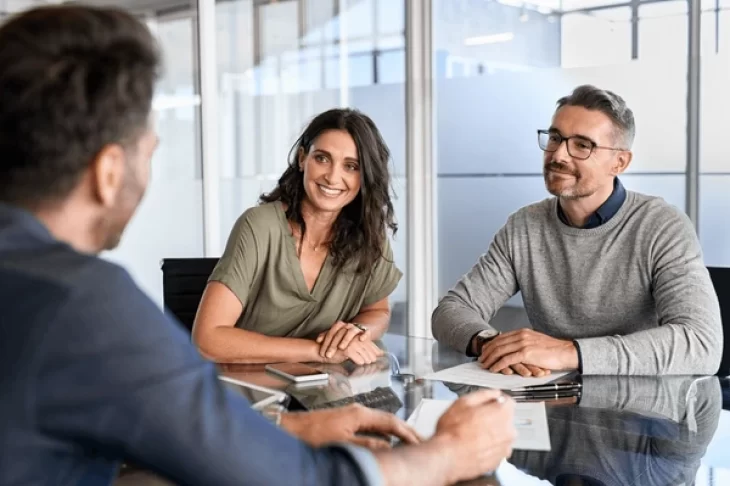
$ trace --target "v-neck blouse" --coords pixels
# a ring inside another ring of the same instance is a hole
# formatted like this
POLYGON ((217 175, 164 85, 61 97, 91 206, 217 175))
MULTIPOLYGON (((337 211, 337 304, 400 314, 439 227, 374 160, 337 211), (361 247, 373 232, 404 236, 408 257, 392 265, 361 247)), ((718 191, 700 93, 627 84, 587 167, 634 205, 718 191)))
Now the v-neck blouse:
POLYGON ((383 255, 369 272, 358 274, 353 271, 354 266, 346 264, 342 269, 335 269, 328 254, 311 292, 307 287, 296 250, 296 244, 280 201, 248 209, 237 221, 229 237, 224 253, 210 277, 210 281, 217 281, 227 286, 242 303, 244 309, 235 327, 273 336, 312 338, 331 327, 337 320, 350 321, 359 313, 361 308, 379 301, 388 296, 394 291, 403 274, 394 264, 390 243, 386 240, 383 255))

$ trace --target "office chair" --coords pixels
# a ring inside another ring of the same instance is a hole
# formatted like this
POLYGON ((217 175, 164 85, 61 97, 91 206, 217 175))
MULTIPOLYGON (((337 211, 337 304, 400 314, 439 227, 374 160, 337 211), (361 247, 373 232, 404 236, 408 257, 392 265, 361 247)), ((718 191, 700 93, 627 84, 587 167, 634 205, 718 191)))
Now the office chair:
POLYGON ((192 331, 193 323, 201 298, 209 277, 218 261, 218 258, 174 258, 170 259, 163 259, 161 267, 163 275, 163 298, 165 311, 177 318, 188 331, 192 331))
POLYGON ((717 375, 724 377, 730 375, 730 346, 727 344, 730 339, 730 268, 726 267, 707 267, 719 301, 724 335, 724 341, 722 361, 717 375))

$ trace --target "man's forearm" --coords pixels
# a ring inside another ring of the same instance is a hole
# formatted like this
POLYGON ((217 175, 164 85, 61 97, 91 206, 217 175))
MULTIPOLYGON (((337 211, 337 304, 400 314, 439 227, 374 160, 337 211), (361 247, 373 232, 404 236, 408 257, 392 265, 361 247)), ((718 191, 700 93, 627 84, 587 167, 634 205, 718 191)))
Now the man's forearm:
POLYGON ((452 296, 447 296, 441 302, 434 312, 432 318, 432 331, 435 339, 463 353, 468 349, 473 350, 474 337, 478 332, 491 328, 487 322, 476 311, 452 296))
POLYGON ((379 452, 375 454, 387 486, 403 486, 415 484, 426 486, 441 486, 455 482, 453 467, 454 462, 447 452, 449 449, 441 444, 438 439, 433 439, 420 445, 403 447, 379 452))
POLYGON ((512 221, 511 217, 506 226, 499 230, 487 253, 481 256, 477 262, 467 274, 463 276, 441 301, 432 316, 432 333, 438 341, 443 342, 463 353, 467 351, 473 335, 482 330, 490 329, 489 322, 500 308, 519 290, 513 264, 509 256, 511 252, 506 228, 512 221))
POLYGON ((678 324, 667 324, 660 327, 646 330, 623 336, 611 336, 576 340, 579 344, 583 361, 583 374, 590 375, 710 375, 716 372, 721 358, 722 340, 716 341, 708 335, 698 335, 691 327, 678 324))

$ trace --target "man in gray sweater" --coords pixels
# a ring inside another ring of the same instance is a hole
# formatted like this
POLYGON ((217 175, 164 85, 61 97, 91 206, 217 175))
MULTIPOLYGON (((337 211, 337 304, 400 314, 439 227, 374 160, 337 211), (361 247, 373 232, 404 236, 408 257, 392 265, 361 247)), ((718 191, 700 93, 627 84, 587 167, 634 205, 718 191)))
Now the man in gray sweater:
POLYGON ((617 176, 625 171, 631 162, 635 127, 633 114, 619 95, 590 86, 580 86, 570 95, 559 99, 550 129, 538 131, 538 143, 544 152, 543 167, 546 189, 554 196, 514 212, 472 269, 446 294, 433 314, 432 327, 435 338, 478 359, 488 371, 539 377, 551 370, 579 369, 583 374, 657 375, 669 374, 714 374, 722 356, 723 336, 718 300, 703 261, 699 242, 692 225, 684 213, 659 198, 625 190, 617 176), (499 308, 520 290, 532 328, 500 333, 488 324, 499 308))

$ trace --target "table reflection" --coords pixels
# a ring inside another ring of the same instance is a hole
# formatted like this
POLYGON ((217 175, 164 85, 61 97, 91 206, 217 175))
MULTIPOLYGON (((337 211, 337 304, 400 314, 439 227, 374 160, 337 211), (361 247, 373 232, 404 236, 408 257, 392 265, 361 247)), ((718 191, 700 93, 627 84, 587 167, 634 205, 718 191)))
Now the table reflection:
MULTIPOLYGON (((547 413, 551 444, 551 452, 515 451, 508 462, 517 469, 537 479, 544 479, 555 485, 585 486, 666 485, 693 484, 705 452, 717 429, 722 406, 722 395, 719 378, 715 377, 583 377, 583 395, 575 407, 547 406, 547 413)), ((501 484, 516 484, 519 473, 508 467, 504 467, 496 472, 501 484)), ((448 384, 449 389, 460 395, 473 391, 475 387, 448 384)))
MULTIPOLYGON (((546 401, 551 447, 551 452, 516 451, 494 476, 481 478, 466 484, 479 485, 630 485, 646 486, 696 484, 695 479, 702 477, 702 458, 713 450, 722 450, 730 434, 729 412, 722 412, 722 382, 715 377, 582 377, 583 388, 581 398, 546 401)), ((220 365, 222 372, 231 377, 285 391, 312 407, 350 397, 381 387, 390 387, 398 396, 404 405, 396 414, 405 420, 424 398, 453 400, 476 387, 424 380, 426 374, 466 362, 470 359, 429 339, 385 335, 381 344, 387 354, 372 365, 360 367, 347 363, 336 365, 314 365, 331 375, 326 383, 311 387, 299 387, 266 372, 263 365, 220 365)), ((723 474, 730 458, 718 460, 715 452, 714 474, 723 474)))

